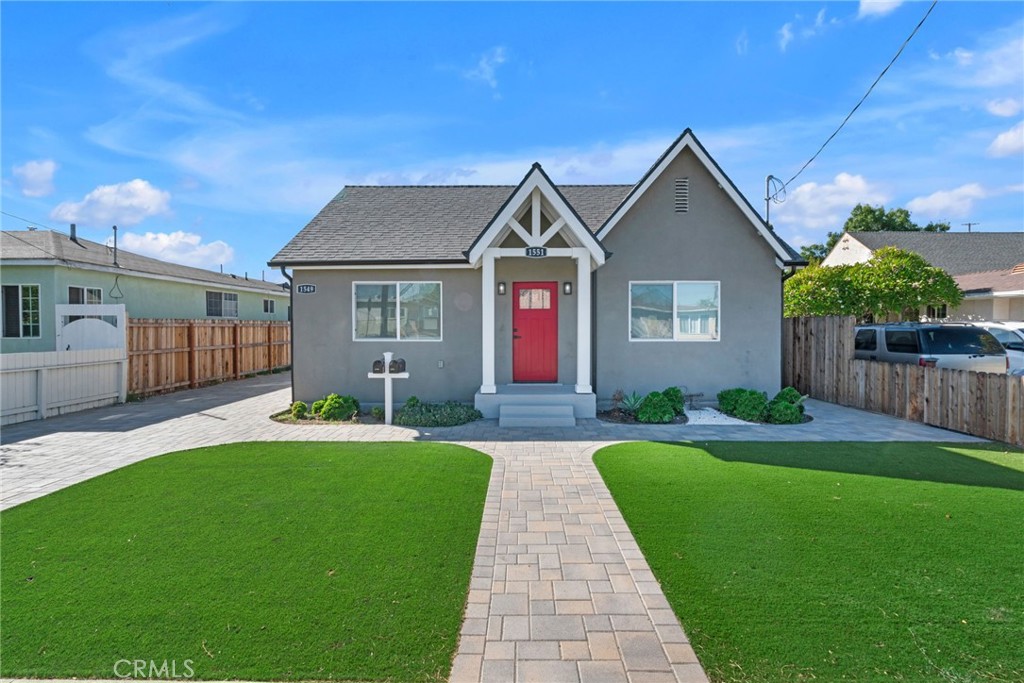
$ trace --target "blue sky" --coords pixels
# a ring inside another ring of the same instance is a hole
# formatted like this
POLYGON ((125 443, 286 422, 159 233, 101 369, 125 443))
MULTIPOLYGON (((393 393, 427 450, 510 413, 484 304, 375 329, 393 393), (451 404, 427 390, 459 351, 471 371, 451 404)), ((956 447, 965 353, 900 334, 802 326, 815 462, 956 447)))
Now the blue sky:
MULTIPOLYGON (((117 223, 123 248, 192 265, 258 275, 270 258, 347 183, 515 184, 539 160, 556 183, 634 183, 683 128, 690 127, 756 208, 763 211, 764 176, 792 177, 848 113, 928 9, 925 2, 569 3, 88 3, 4 2, 0 5, 3 211, 3 229, 23 229, 30 224, 64 230, 75 221, 82 236, 103 241, 117 223)), ((916 221, 978 222, 975 230, 1022 231, 1024 221, 1024 3, 940 2, 890 72, 823 154, 789 186, 786 201, 771 208, 775 228, 794 246, 820 241, 860 202, 910 208, 916 221)))

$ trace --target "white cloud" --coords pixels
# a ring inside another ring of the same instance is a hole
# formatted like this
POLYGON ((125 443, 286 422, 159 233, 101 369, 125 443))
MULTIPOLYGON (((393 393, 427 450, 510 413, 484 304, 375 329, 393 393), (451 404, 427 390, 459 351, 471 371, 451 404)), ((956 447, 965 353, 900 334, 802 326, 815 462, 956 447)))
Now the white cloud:
POLYGON ((877 188, 872 186, 863 176, 846 173, 838 173, 831 184, 805 183, 790 191, 786 201, 773 210, 774 222, 785 225, 788 230, 792 231, 794 227, 816 230, 825 229, 836 231, 841 229, 852 208, 859 203, 863 203, 875 205, 884 203, 887 199, 886 195, 877 188))
POLYGON ((749 38, 747 30, 745 28, 735 41, 735 48, 738 55, 743 56, 747 54, 749 50, 749 38))
POLYGON ((51 219, 67 222, 73 222, 96 226, 104 226, 109 223, 125 226, 135 225, 149 217, 169 212, 170 193, 159 189, 142 179, 136 179, 129 182, 99 186, 89 193, 79 202, 63 202, 53 209, 50 214, 51 219))
POLYGON ((1009 130, 998 135, 989 146, 987 151, 989 156, 996 157, 1005 157, 1024 153, 1024 120, 1009 130))
POLYGON ((504 46, 496 46, 483 54, 474 68, 468 70, 463 73, 464 77, 469 80, 483 82, 493 89, 497 89, 498 85, 497 76, 497 71, 499 67, 507 61, 506 52, 504 46))
POLYGON ((928 217, 949 218, 959 218, 969 216, 976 200, 985 198, 991 194, 978 183, 968 183, 952 190, 944 190, 935 192, 927 196, 914 198, 907 203, 907 209, 916 214, 922 214, 928 217))
POLYGON ((871 17, 879 17, 887 15, 892 12, 902 4, 903 0, 861 0, 859 4, 858 14, 858 18, 871 17))
POLYGON ((782 52, 785 52, 788 46, 793 39, 792 22, 788 22, 782 26, 777 33, 779 38, 779 47, 782 52))
POLYGON ((55 161, 48 159, 42 160, 31 160, 22 165, 13 167, 13 174, 19 183, 21 193, 27 197, 42 197, 52 194, 54 190, 53 179, 55 173, 59 166, 55 161))
POLYGON ((201 235, 182 231, 176 231, 171 233, 147 232, 142 235, 126 231, 120 239, 120 245, 127 251, 179 264, 212 269, 231 262, 234 256, 234 249, 226 243, 219 240, 203 244, 201 235))
POLYGON ((1003 117, 1009 117, 1016 116, 1022 110, 1022 104, 1020 100, 1010 97, 1001 99, 991 100, 986 103, 986 108, 988 112, 996 116, 1003 117))

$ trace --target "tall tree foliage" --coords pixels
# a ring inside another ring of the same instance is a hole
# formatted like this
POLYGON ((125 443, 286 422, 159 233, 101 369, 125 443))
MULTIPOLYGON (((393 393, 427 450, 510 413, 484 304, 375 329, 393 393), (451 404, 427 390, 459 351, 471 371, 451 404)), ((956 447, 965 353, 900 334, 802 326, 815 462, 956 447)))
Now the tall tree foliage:
POLYGON ((865 204, 857 204, 852 210, 841 231, 837 232, 829 232, 825 244, 812 244, 801 247, 801 256, 810 263, 819 263, 830 252, 844 232, 911 231, 944 232, 951 230, 948 222, 931 222, 922 226, 912 221, 910 211, 900 208, 887 210, 882 206, 873 206, 865 204))
POLYGON ((787 317, 825 315, 851 315, 864 318, 870 315, 875 318, 902 317, 906 312, 915 319, 921 306, 945 303, 950 306, 959 305, 963 296, 956 283, 944 270, 930 265, 918 254, 891 247, 878 249, 868 262, 834 267, 813 266, 800 271, 784 283, 784 313, 787 317))

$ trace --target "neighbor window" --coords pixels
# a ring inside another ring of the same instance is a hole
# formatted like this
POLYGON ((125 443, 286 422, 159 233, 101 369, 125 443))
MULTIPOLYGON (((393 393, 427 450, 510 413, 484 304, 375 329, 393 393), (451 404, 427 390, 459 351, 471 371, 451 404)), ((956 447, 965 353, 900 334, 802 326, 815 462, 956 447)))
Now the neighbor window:
POLYGON ((275 313, 275 301, 271 299, 263 299, 263 307, 264 313, 271 314, 275 313))
POLYGON ((716 341, 720 338, 720 283, 716 281, 677 281, 673 282, 630 282, 630 340, 635 341, 716 341))
POLYGON ((926 316, 930 319, 943 319, 947 317, 947 309, 946 304, 938 304, 936 305, 928 305, 926 309, 926 316))
POLYGON ((68 300, 69 304, 102 304, 102 290, 98 288, 75 286, 69 286, 68 291, 68 300))
POLYGON ((40 337, 40 292, 39 285, 3 285, 2 290, 3 320, 3 337, 18 337, 35 338, 40 337))
POLYGON ((210 317, 238 318, 238 295, 234 293, 206 291, 206 315, 210 317))
POLYGON ((391 339, 413 341, 437 341, 441 339, 441 282, 383 282, 379 283, 353 283, 354 311, 354 340, 391 339))

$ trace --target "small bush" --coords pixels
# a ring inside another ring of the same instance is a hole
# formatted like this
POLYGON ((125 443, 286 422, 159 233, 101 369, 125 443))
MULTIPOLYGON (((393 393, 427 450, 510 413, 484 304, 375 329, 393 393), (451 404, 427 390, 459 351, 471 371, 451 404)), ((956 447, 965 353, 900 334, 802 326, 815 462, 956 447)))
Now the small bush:
POLYGON ((768 422, 775 424, 800 424, 803 420, 802 405, 798 405, 782 400, 774 400, 769 404, 768 413, 768 422))
POLYGON ((384 421, 385 417, 385 408, 378 406, 376 406, 371 409, 371 415, 376 419, 380 421, 384 421))
POLYGON ((344 396, 340 396, 337 394, 331 394, 326 398, 319 414, 322 420, 332 421, 351 420, 354 416, 358 414, 360 409, 358 401, 353 397, 348 395, 344 396))
POLYGON ((635 415, 642 405, 645 399, 635 391, 628 395, 623 397, 620 402, 621 409, 626 412, 635 415))
POLYGON ((294 419, 299 420, 304 419, 308 410, 307 404, 301 401, 295 401, 291 407, 291 414, 294 419))
POLYGON ((413 396, 405 404, 394 417, 393 421, 394 425, 424 427, 431 427, 454 426, 465 424, 483 418, 482 414, 474 408, 455 401, 450 401, 440 404, 423 403, 413 396))
POLYGON ((650 392, 643 400, 642 404, 636 414, 636 419, 641 422, 648 423, 661 424, 671 422, 676 415, 671 402, 662 392, 650 392))
POLYGON ((728 415, 734 415, 739 401, 743 396, 747 394, 748 390, 741 388, 734 388, 720 391, 717 395, 719 410, 728 415))
POLYGON ((680 388, 675 386, 667 388, 660 393, 668 400, 676 416, 684 414, 684 397, 680 388))
POLYGON ((310 414, 314 416, 319 416, 325 403, 326 399, 319 399, 313 403, 310 410, 310 414))
POLYGON ((803 402, 806 397, 800 394, 798 390, 792 387, 785 387, 772 399, 772 402, 782 401, 794 405, 799 406, 803 413, 803 402))
POLYGON ((768 414, 768 399, 765 393, 752 390, 746 390, 744 394, 739 399, 736 404, 735 410, 732 414, 739 419, 750 422, 765 422, 768 414))

